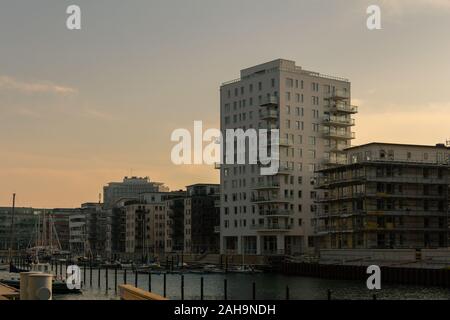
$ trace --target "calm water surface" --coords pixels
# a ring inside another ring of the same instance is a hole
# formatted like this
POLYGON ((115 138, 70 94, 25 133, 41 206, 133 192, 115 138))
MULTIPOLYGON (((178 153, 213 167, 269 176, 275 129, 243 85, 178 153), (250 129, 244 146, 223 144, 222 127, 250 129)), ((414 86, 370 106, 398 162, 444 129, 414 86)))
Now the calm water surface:
MULTIPOLYGON (((374 292, 367 289, 364 281, 333 280, 296 276, 289 276, 273 274, 193 274, 185 273, 184 278, 184 299, 195 300, 200 299, 200 289, 201 277, 204 277, 204 298, 209 300, 224 299, 224 279, 227 279, 228 299, 252 299, 252 283, 256 282, 256 299, 286 299, 286 286, 289 287, 290 299, 311 299, 316 300, 327 299, 327 289, 332 290, 332 299, 371 299, 374 292)), ((441 299, 450 300, 450 292, 447 288, 393 285, 382 285, 382 289, 376 292, 377 299, 441 299)), ((108 290, 106 286, 106 271, 102 270, 100 278, 100 289, 98 285, 98 272, 96 269, 92 275, 92 286, 90 285, 89 272, 87 270, 83 293, 76 295, 55 295, 53 299, 90 299, 101 300, 118 299, 114 283, 114 271, 110 270, 108 274, 108 290)), ((171 299, 181 299, 181 274, 167 274, 167 297, 171 299)), ((151 274, 152 292, 163 295, 163 275, 151 274)), ((147 274, 138 274, 138 287, 145 290, 149 290, 147 274)), ((135 281, 135 274, 127 271, 127 283, 134 285, 135 281)), ((123 284, 123 271, 118 270, 117 284, 123 284)))

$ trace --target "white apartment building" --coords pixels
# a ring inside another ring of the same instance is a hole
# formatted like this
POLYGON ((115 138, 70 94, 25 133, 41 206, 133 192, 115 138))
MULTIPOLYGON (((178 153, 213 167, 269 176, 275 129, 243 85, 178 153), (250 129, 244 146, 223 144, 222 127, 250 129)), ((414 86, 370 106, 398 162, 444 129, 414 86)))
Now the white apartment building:
POLYGON ((150 181, 149 177, 134 177, 124 177, 122 182, 111 182, 107 184, 109 185, 103 187, 104 207, 108 209, 113 207, 116 203, 122 199, 138 199, 142 193, 163 192, 169 192, 168 188, 163 183, 150 181))
POLYGON ((85 213, 75 213, 68 216, 69 218, 69 246, 71 253, 76 254, 87 254, 89 249, 87 245, 88 244, 87 225, 87 218, 85 213))
POLYGON ((221 239, 220 243, 221 253, 270 254, 299 254, 306 253, 314 248, 314 224, 315 198, 318 191, 314 189, 315 172, 321 165, 331 165, 346 161, 343 149, 349 147, 354 136, 351 129, 355 122, 350 116, 358 111, 350 102, 350 82, 346 79, 323 75, 316 72, 304 70, 292 61, 280 59, 241 70, 239 79, 224 83, 220 89, 220 117, 222 133, 225 137, 225 129, 280 129, 280 169, 275 176, 260 176, 260 165, 220 164, 221 190, 221 239))

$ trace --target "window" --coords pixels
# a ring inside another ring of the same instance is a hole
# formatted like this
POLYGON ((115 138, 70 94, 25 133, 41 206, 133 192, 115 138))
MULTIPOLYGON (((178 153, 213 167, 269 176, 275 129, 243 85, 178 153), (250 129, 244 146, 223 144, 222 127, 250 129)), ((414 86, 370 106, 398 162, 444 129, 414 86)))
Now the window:
POLYGON ((288 88, 292 88, 293 86, 293 79, 291 78, 286 78, 286 87, 288 88))
POLYGON ((285 109, 286 109, 286 114, 289 115, 290 115, 291 111, 291 109, 289 105, 287 105, 285 109))

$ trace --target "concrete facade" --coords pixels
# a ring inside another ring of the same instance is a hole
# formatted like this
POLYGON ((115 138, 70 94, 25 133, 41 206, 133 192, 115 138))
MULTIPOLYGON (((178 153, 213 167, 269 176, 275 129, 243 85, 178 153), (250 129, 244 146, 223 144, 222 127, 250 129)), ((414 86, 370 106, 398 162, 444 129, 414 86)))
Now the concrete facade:
POLYGON ((348 164, 321 170, 317 187, 325 191, 322 198, 317 199, 318 205, 316 231, 321 240, 318 242, 319 248, 344 249, 358 248, 362 249, 409 248, 416 249, 449 247, 449 213, 450 149, 444 145, 428 146, 381 143, 371 143, 346 149, 348 164))
POLYGON ((267 255, 280 254, 298 255, 314 250, 314 235, 313 218, 316 206, 314 202, 317 192, 314 188, 315 170, 323 165, 335 164, 343 161, 343 149, 349 146, 354 134, 350 131, 355 122, 350 116, 358 111, 350 102, 350 82, 346 79, 328 76, 302 69, 292 61, 280 59, 242 70, 240 78, 223 84, 220 88, 220 111, 221 131, 225 138, 225 129, 279 129, 280 137, 280 169, 275 176, 261 176, 259 164, 223 164, 216 166, 220 170, 221 192, 220 253, 263 254, 267 255))

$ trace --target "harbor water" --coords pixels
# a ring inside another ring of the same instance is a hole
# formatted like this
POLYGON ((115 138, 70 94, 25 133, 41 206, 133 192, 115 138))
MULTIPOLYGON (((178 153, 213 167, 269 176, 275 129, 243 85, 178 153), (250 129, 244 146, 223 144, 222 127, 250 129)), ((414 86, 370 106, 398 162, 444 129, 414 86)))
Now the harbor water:
MULTIPOLYGON (((203 278, 203 296, 205 300, 223 300, 226 294, 228 300, 253 299, 253 282, 255 286, 255 299, 269 299, 284 300, 288 297, 292 300, 328 300, 328 292, 331 291, 331 299, 372 299, 375 293, 377 299, 422 299, 426 300, 431 299, 450 300, 450 292, 448 288, 394 285, 383 285, 381 290, 368 290, 364 281, 335 280, 296 276, 289 276, 269 273, 249 274, 204 274, 184 273, 184 300, 199 300, 201 296, 201 278, 203 278), (225 294, 225 278, 227 290, 225 294)), ((93 269, 91 281, 89 269, 87 270, 83 285, 81 294, 72 294, 54 295, 52 299, 59 300, 114 300, 119 299, 118 290, 115 289, 115 271, 110 269, 106 278, 106 269, 101 269, 99 283, 98 269, 93 269)), ((166 295, 169 299, 180 300, 182 292, 182 274, 170 274, 166 275, 166 295)), ((162 296, 164 295, 164 274, 151 274, 151 291, 162 296)), ((139 288, 149 291, 149 274, 139 274, 137 283, 139 288)), ((127 271, 127 284, 135 285, 135 272, 127 271)), ((117 270, 117 286, 124 283, 124 270, 117 270)))
MULTIPOLYGON (((255 283, 255 293, 256 299, 275 299, 279 300, 286 299, 287 294, 291 300, 319 300, 328 298, 328 291, 331 290, 331 299, 372 299, 375 293, 377 299, 441 299, 450 300, 450 292, 448 288, 390 285, 382 285, 382 289, 374 291, 367 289, 365 281, 332 280, 308 277, 282 275, 269 273, 249 274, 202 274, 184 273, 184 300, 199 300, 201 296, 201 278, 203 278, 204 290, 204 300, 215 300, 224 299, 225 294, 229 300, 253 299, 253 283, 255 283), (225 293, 225 285, 227 289, 225 293)), ((75 295, 56 295, 53 299, 89 299, 100 300, 119 299, 115 286, 114 270, 109 270, 107 279, 106 270, 102 269, 100 276, 100 287, 98 283, 98 269, 93 269, 91 282, 88 269, 83 285, 83 293, 75 295)), ((181 274, 166 274, 166 296, 170 299, 181 300, 182 284, 181 274)), ((151 274, 151 291, 160 295, 164 295, 164 274, 151 274)), ((139 274, 137 283, 139 288, 149 291, 149 274, 139 274)), ((127 270, 127 284, 135 285, 135 273, 127 270)), ((124 275, 122 270, 117 271, 117 285, 124 283, 124 275)))

